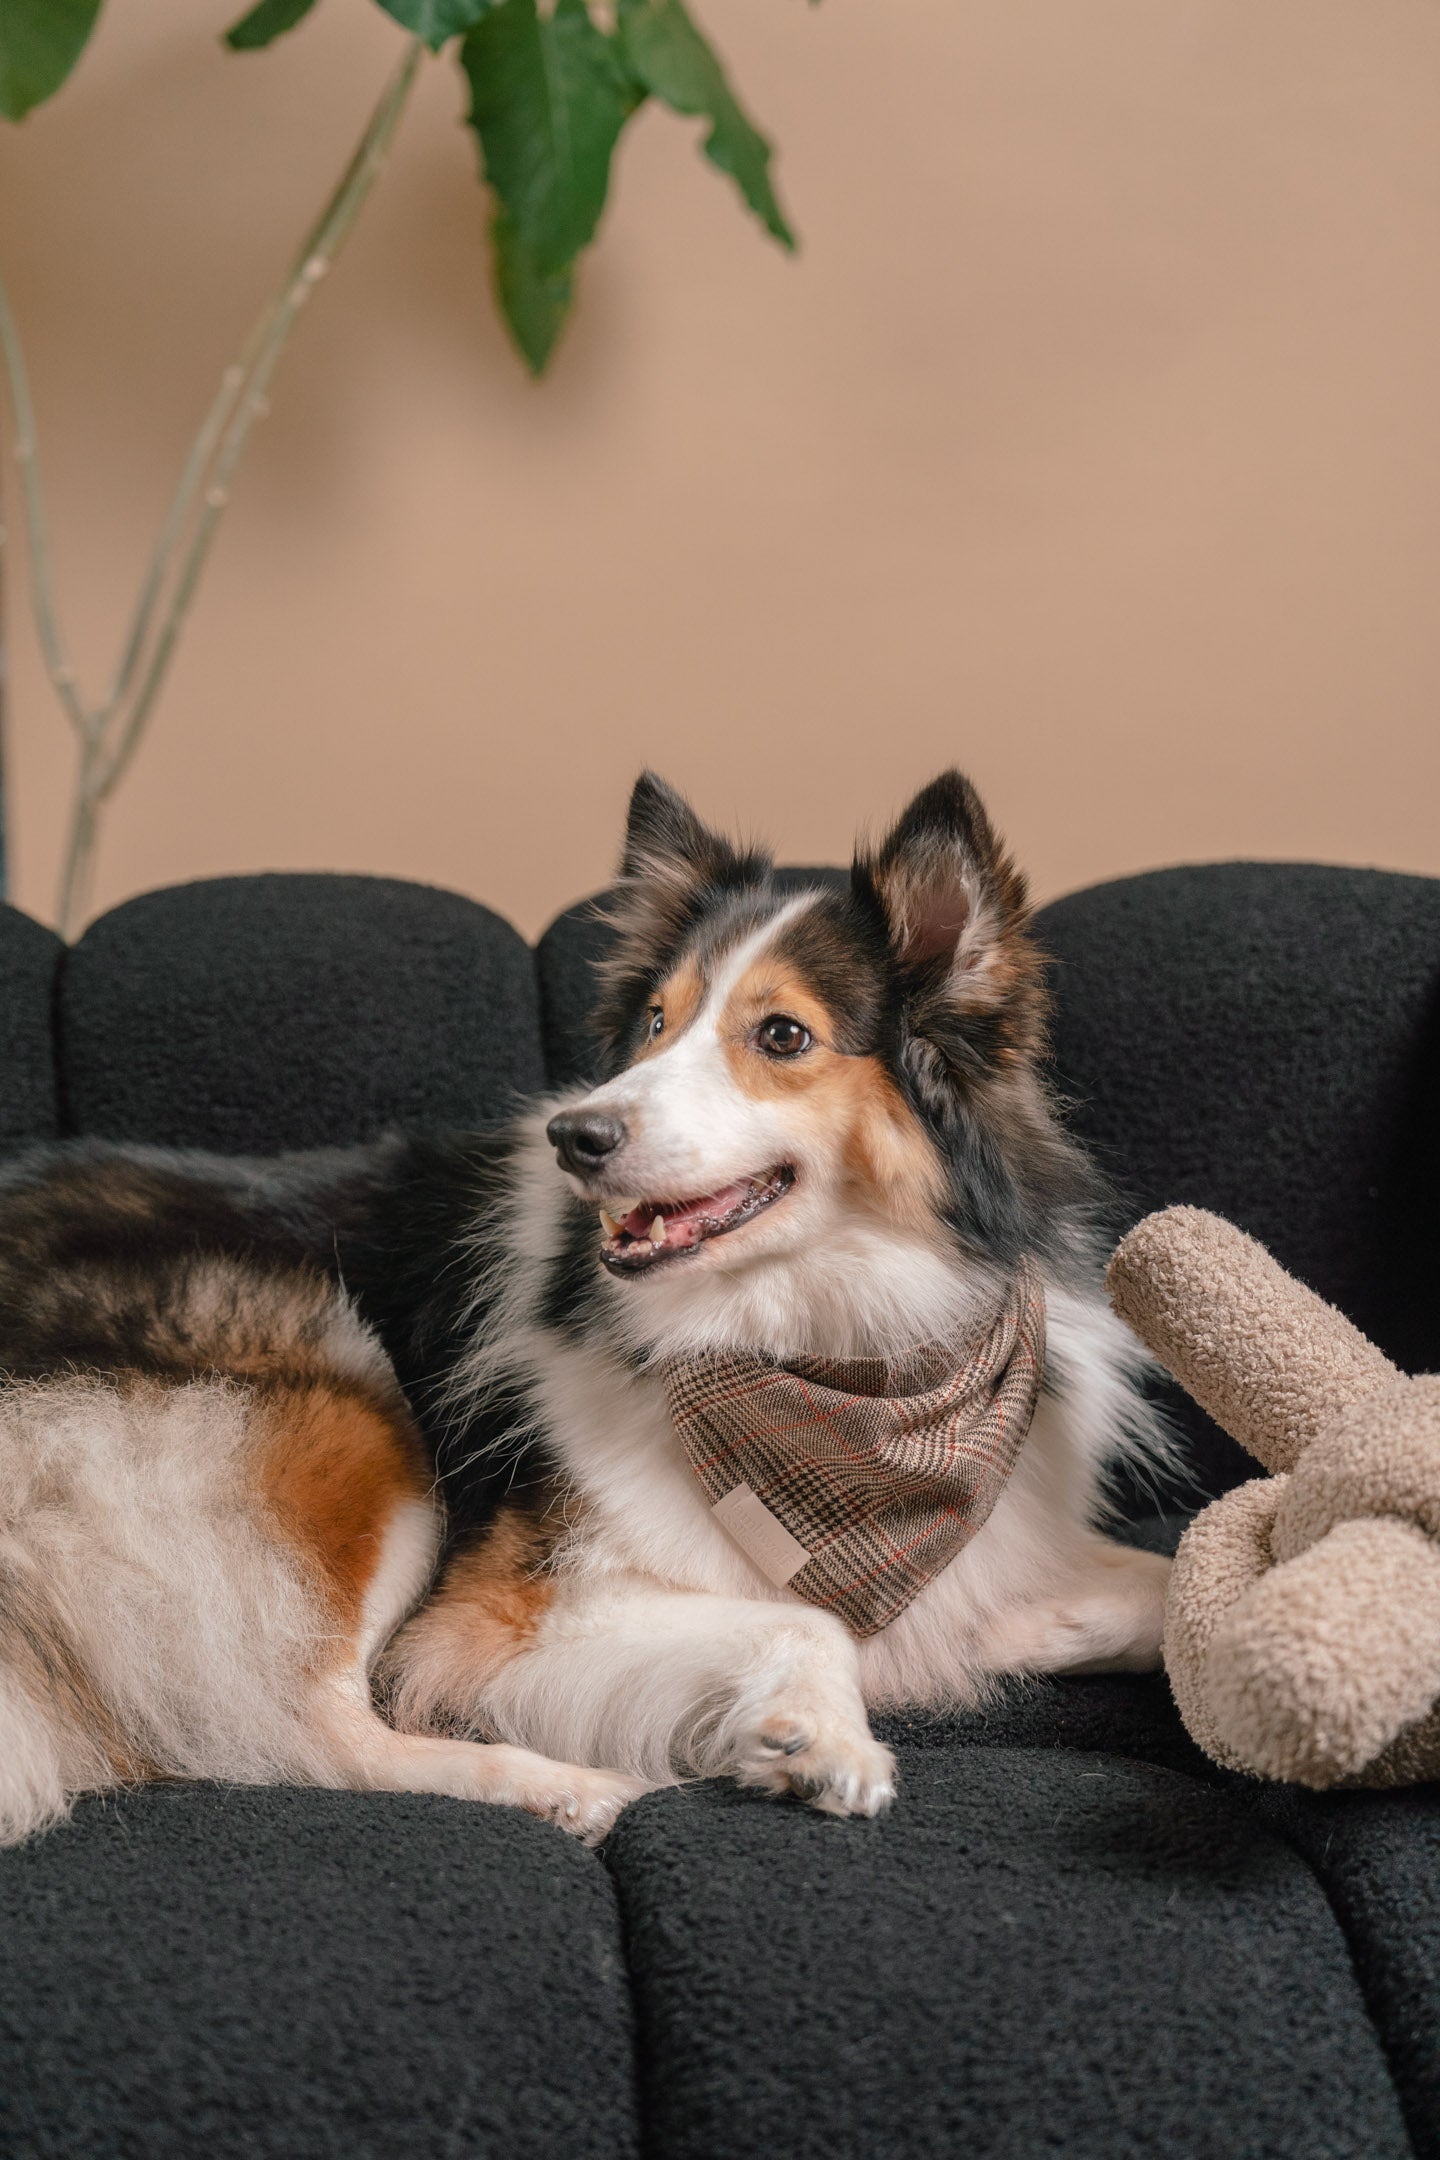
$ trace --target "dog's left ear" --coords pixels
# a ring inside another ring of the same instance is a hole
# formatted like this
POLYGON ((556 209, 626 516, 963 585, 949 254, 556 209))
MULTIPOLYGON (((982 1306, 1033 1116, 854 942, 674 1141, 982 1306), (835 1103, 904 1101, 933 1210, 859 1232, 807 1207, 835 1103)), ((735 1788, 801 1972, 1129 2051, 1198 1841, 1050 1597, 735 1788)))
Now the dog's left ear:
POLYGON ((593 1024, 610 1068, 632 1047, 645 999, 708 899, 763 882, 771 865, 762 853, 740 850, 703 822, 677 790, 648 769, 637 780, 630 801, 618 883, 602 912, 614 936, 598 969, 600 996, 593 1024))
POLYGON ((668 885, 702 883, 722 875, 737 857, 727 840, 705 825, 687 801, 671 785, 648 768, 637 779, 630 798, 619 876, 627 880, 652 879, 668 885))
POLYGON ((1030 912, 1026 882, 998 839, 975 789, 964 775, 953 769, 941 775, 915 798, 878 850, 857 855, 852 876, 857 893, 879 908, 897 964, 922 996, 957 1014, 1008 1016, 1011 1042, 1038 1032, 1043 1002, 1039 957, 1028 935, 1030 912))

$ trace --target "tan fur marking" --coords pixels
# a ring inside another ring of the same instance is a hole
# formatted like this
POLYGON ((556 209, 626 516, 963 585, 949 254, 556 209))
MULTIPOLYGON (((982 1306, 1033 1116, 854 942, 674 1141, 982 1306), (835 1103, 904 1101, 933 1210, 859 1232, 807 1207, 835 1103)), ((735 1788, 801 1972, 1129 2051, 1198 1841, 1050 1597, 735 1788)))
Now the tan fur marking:
POLYGON ((420 1666, 452 1676, 456 1696, 468 1694, 528 1646, 553 1597, 553 1579, 545 1568, 566 1527, 557 1508, 515 1506, 503 1507, 476 1542, 458 1550, 447 1563, 437 1588, 398 1636, 386 1664, 391 1674, 402 1680, 407 1669, 420 1666))
POLYGON ((819 996, 793 971, 762 955, 734 986, 721 1019, 720 1034, 736 1086, 753 1097, 786 1100, 791 1123, 806 1128, 811 1159, 834 1158, 856 1201, 889 1223, 933 1233, 945 1186, 941 1163, 919 1123, 879 1058, 846 1055, 833 1049, 834 1019, 819 996), (765 1056, 750 1040, 758 1024, 774 1012, 798 1020, 812 1035, 811 1048, 791 1059, 765 1056))
POLYGON ((703 1001, 705 986, 700 970, 692 958, 681 962, 655 993, 650 1004, 660 1006, 664 1016, 664 1030, 655 1040, 643 1042, 633 1062, 662 1053, 693 1021, 703 1001))
POLYGON ((854 1188, 877 1214, 908 1228, 934 1233, 946 1190, 944 1174, 934 1148, 888 1072, 877 1059, 865 1058, 844 1061, 855 1069, 850 1086, 851 1121, 843 1145, 844 1162, 854 1188))
POLYGON ((275 1382, 261 1390, 257 1404, 255 1482, 282 1530, 311 1560, 339 1617, 349 1631, 359 1624, 364 1597, 380 1558, 385 1532, 398 1506, 425 1496, 432 1481, 407 1414, 338 1383, 303 1380, 275 1382))
MULTIPOLYGON (((719 1021, 719 1036, 728 1048, 747 1047, 751 1033, 769 1014, 780 1013, 797 1020, 810 1032, 818 1049, 827 1050, 835 1032, 833 1017, 823 1002, 795 971, 762 953, 731 988, 719 1021)), ((754 1068, 745 1091, 759 1096, 784 1093, 807 1060, 772 1059, 752 1053, 748 1064, 754 1068)), ((733 1065, 739 1078, 749 1067, 733 1065)))

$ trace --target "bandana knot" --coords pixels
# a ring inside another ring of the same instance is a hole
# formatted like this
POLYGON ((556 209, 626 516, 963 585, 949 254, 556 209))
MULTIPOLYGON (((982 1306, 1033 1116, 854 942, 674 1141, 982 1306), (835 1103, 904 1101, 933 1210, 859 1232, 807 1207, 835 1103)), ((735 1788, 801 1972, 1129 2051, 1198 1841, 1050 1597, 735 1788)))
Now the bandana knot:
POLYGON ((673 1424, 718 1522, 770 1580, 839 1615, 858 1637, 873 1634, 897 1617, 983 1525, 1003 1490, 1031 1422, 1043 1374, 1046 1300, 1038 1267, 1027 1259, 957 1344, 931 1344, 898 1358, 803 1358, 784 1364, 756 1352, 709 1352, 663 1361, 661 1368, 673 1424))

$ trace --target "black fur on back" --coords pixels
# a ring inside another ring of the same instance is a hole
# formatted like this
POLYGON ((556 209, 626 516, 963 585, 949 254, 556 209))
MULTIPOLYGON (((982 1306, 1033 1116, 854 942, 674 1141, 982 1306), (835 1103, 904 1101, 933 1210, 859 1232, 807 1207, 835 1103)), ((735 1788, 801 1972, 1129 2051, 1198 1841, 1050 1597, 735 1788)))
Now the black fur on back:
POLYGON ((470 1231, 498 1205, 511 1149, 504 1135, 404 1140, 262 1160, 77 1141, 30 1151, 0 1170, 0 1376, 21 1381, 86 1371, 115 1376, 137 1373, 178 1381, 227 1369, 221 1343, 261 1284, 342 1284, 380 1338, 430 1446, 453 1527, 482 1518, 498 1492, 527 1487, 543 1469, 520 1404, 496 1397, 453 1411, 447 1385, 476 1325, 476 1283, 467 1255, 470 1231), (225 1299, 198 1332, 187 1319, 187 1286, 216 1262, 232 1263, 225 1299))

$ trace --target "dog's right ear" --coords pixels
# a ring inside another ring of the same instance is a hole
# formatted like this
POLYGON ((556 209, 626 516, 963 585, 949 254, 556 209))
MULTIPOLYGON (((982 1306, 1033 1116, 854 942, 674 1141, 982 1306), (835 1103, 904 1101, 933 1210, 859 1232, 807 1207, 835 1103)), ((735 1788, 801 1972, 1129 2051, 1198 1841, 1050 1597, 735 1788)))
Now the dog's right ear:
POLYGON ((1042 960, 1030 935, 1031 914, 1026 884, 995 832, 972 782, 956 770, 943 773, 914 799, 877 851, 858 853, 852 873, 852 887, 864 903, 879 912, 905 988, 910 1022, 918 1036, 946 1049, 951 1063, 964 1063, 963 1046, 998 1066, 1033 1058, 1039 1047, 1046 1005, 1042 960))
POLYGON ((763 881, 770 870, 767 856, 739 849, 703 823, 683 797, 649 769, 638 778, 630 800, 618 886, 604 906, 604 915, 616 937, 599 970, 601 991, 594 1023, 611 1067, 622 1058, 650 992, 662 978, 683 937, 709 899, 763 881))

